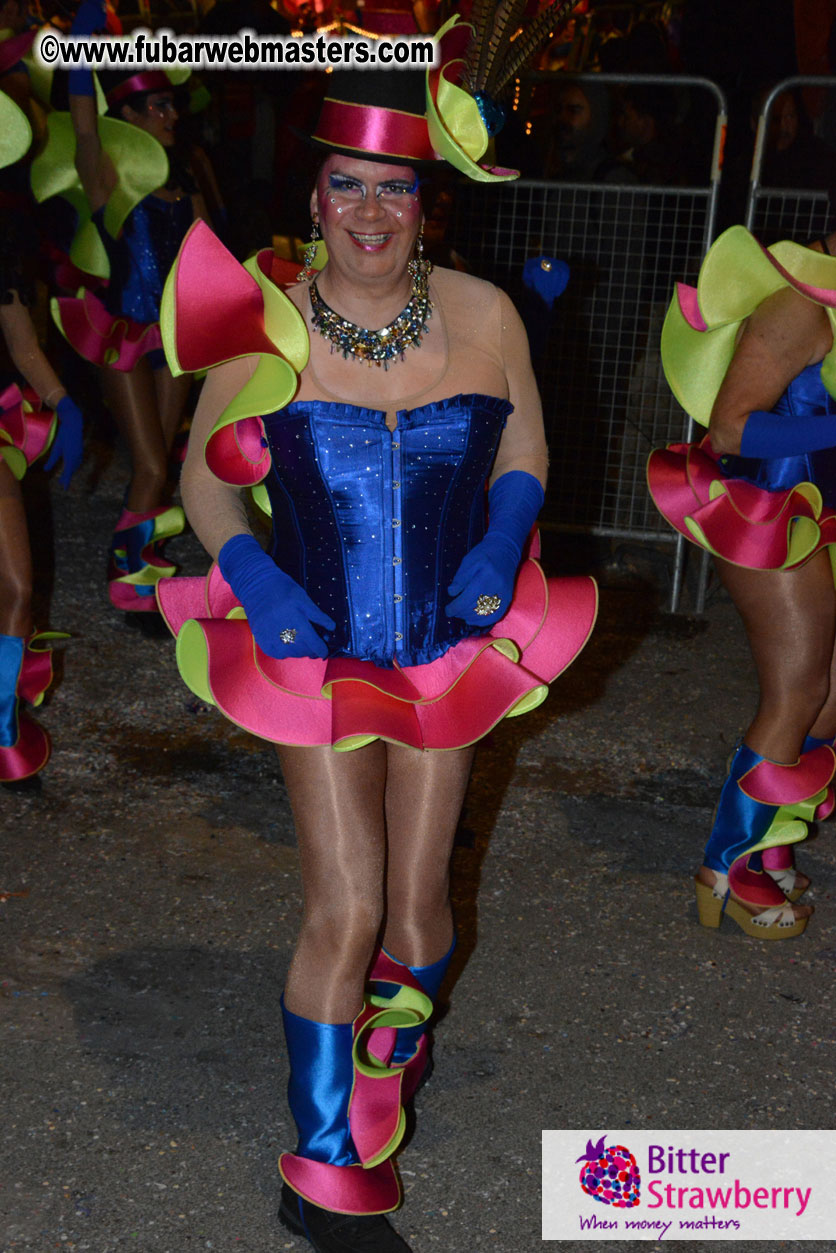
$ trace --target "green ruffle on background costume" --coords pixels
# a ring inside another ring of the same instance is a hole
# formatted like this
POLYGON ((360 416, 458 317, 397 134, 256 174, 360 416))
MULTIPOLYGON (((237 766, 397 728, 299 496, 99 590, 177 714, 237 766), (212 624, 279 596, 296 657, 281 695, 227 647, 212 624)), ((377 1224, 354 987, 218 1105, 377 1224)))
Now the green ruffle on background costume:
POLYGON ((32 140, 32 130, 25 114, 12 99, 0 90, 0 169, 13 164, 27 152, 32 140))
POLYGON ((725 231, 713 245, 702 264, 696 289, 699 310, 706 325, 703 331, 692 326, 683 313, 678 292, 674 295, 664 323, 661 339, 662 363, 669 386, 686 412, 703 426, 708 426, 714 401, 733 356, 741 324, 768 296, 788 287, 825 308, 834 331, 834 346, 822 361, 821 379, 830 394, 836 397, 836 258, 786 240, 765 250, 743 226, 734 226, 725 231))
MULTIPOLYGON (((48 133, 45 147, 32 163, 31 179, 34 196, 40 202, 57 195, 67 200, 77 212, 78 224, 70 251, 70 259, 80 269, 103 279, 109 277, 109 265, 105 249, 91 216, 91 209, 75 168, 76 137, 70 113, 54 111, 47 117, 48 133)), ((100 142, 113 163, 117 176, 117 183, 105 206, 104 225, 110 235, 116 238, 130 213, 143 198, 165 184, 169 176, 168 156, 161 144, 141 128, 116 119, 100 116, 98 122, 100 142)))

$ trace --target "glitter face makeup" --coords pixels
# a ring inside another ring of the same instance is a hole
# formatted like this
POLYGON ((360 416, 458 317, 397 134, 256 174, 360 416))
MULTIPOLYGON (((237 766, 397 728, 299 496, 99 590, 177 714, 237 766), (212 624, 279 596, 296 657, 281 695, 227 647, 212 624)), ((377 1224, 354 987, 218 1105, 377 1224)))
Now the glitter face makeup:
MULTIPOLYGON (((365 200, 370 185, 358 178, 337 172, 331 172, 328 178, 329 186, 334 194, 331 198, 331 203, 335 202, 338 196, 354 203, 365 200)), ((389 179, 376 185, 375 194, 377 200, 396 201, 405 196, 418 196, 418 179, 415 175, 412 180, 404 179, 389 179)))
POLYGON ((175 132, 178 114, 172 93, 150 93, 146 98, 143 109, 138 112, 132 109, 123 114, 124 118, 150 134, 165 147, 171 147, 175 141, 175 132))
POLYGON ((423 214, 417 176, 413 168, 333 154, 323 165, 312 201, 312 212, 318 215, 330 256, 336 267, 358 277, 403 274, 410 259, 423 214))

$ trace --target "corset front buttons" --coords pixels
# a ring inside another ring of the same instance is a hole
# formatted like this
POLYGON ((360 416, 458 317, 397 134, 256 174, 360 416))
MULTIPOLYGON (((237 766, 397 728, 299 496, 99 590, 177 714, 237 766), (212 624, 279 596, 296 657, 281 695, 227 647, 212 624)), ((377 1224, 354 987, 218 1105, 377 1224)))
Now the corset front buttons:
POLYGON ((394 518, 392 523, 393 527, 399 527, 401 524, 400 519, 395 519, 394 518))
POLYGON ((400 595, 395 594, 394 599, 395 603, 400 603, 403 599, 404 598, 400 595))
POLYGON ((393 557, 393 565, 397 565, 401 564, 401 558, 397 557, 393 557))
POLYGON ((395 639, 399 641, 403 639, 403 635, 399 632, 395 632, 395 639))

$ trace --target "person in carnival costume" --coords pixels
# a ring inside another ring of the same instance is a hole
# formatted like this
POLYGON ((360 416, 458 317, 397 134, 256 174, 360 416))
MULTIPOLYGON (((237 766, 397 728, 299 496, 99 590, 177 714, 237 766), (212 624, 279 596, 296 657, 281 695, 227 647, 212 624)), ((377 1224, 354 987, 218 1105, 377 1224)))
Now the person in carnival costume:
MULTIPOLYGON (((159 544, 183 530, 183 509, 167 504, 169 454, 182 417, 191 380, 172 377, 162 352, 158 318, 164 280, 187 230, 203 212, 202 202, 182 169, 171 171, 167 151, 174 145, 177 116, 172 79, 161 70, 140 71, 130 77, 103 72, 98 83, 88 69, 69 71, 70 113, 50 114, 48 144, 33 166, 33 185, 40 200, 58 194, 66 196, 79 212, 79 225, 70 257, 82 270, 108 277, 101 296, 87 290, 82 297, 53 299, 53 315, 63 334, 82 356, 101 367, 104 398, 129 451, 131 478, 111 546, 108 592, 113 606, 131 612, 155 612, 154 586, 161 575, 172 575, 175 568, 160 555, 159 544), (107 106, 107 116, 98 116, 101 104, 107 106)), ((70 32, 80 37, 105 28, 103 0, 84 0, 70 32)))
MULTIPOLYGON (((40 347, 28 307, 34 295, 25 276, 18 210, 4 207, 4 193, 0 187, 0 328, 12 364, 25 383, 0 381, 0 782, 15 782, 37 775, 50 756, 50 737, 20 706, 39 704, 53 677, 49 641, 57 637, 55 633, 33 633, 31 616, 32 562, 25 512, 19 482, 29 465, 48 452, 47 470, 64 461, 60 481, 66 489, 83 455, 82 414, 65 390, 40 347)), ((0 169, 22 158, 31 143, 31 128, 22 110, 0 91, 0 169)))
POLYGON ((281 1154, 281 1221, 320 1251, 408 1249, 384 1216, 401 1202, 392 1156, 405 1129, 403 1108, 428 1070, 426 1027, 455 945, 449 894, 449 859, 476 742, 503 718, 532 709, 585 644, 594 623, 598 596, 592 578, 544 579, 529 536, 543 499, 547 459, 540 405, 522 324, 508 297, 488 283, 453 270, 430 270, 422 258, 419 175, 442 155, 478 181, 507 180, 516 172, 481 166, 489 135, 471 93, 459 86, 472 29, 453 21, 440 32, 441 67, 427 75, 401 72, 333 73, 313 139, 325 154, 311 198, 314 238, 284 295, 283 266, 268 249, 241 268, 202 223, 188 235, 166 287, 162 312, 163 339, 174 371, 208 368, 182 480, 184 504, 196 533, 216 560, 207 579, 161 580, 156 595, 177 641, 178 664, 189 687, 237 724, 276 744, 298 831, 305 913, 281 1002, 291 1069, 289 1104, 300 1135, 295 1152, 281 1154), (273 539, 266 553, 248 527, 238 489, 249 484, 272 513, 273 539))
POLYGON ((679 285, 662 332, 662 357, 669 385, 687 412, 709 429, 702 442, 654 451, 648 464, 648 481, 656 506, 681 534, 714 554, 720 578, 741 615, 757 670, 760 691, 757 711, 731 761, 695 887, 701 923, 714 928, 728 914, 751 936, 778 940, 799 935, 806 927, 813 907, 796 903, 811 881, 794 867, 793 846, 807 835, 805 819, 825 818, 833 808, 834 738, 836 734, 836 686, 833 681, 836 610, 832 558, 836 534, 836 367, 833 332, 836 303, 836 258, 786 241, 765 250, 743 227, 732 227, 717 240, 702 264, 697 289, 679 285))

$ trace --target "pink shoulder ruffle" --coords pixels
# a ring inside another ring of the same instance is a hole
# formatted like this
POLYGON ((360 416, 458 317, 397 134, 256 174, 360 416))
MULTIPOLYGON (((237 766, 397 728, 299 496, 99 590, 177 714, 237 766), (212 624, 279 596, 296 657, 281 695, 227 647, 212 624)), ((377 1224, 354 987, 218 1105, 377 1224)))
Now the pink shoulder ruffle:
POLYGON ((107 366, 126 372, 131 371, 143 355, 162 346, 159 323, 141 323, 129 317, 110 313, 99 299, 89 289, 80 297, 59 297, 52 300, 53 317, 62 333, 75 350, 87 360, 96 365, 107 366))
MULTIPOLYGON (((196 221, 185 236, 168 281, 173 287, 174 316, 171 349, 181 372, 192 372, 208 368, 221 362, 254 353, 276 353, 275 345, 265 331, 263 294, 257 282, 225 247, 204 222, 196 221)), ((270 266, 264 249, 258 256, 259 269, 263 271, 270 266)))
POLYGON ((161 335, 169 364, 174 374, 202 370, 243 356, 258 356, 261 367, 222 414, 205 445, 205 459, 211 471, 222 481, 239 486, 252 486, 261 481, 269 470, 270 458, 259 415, 281 407, 295 395, 299 371, 307 361, 308 338, 304 320, 282 289, 296 280, 300 266, 277 259, 269 248, 258 253, 250 270, 242 266, 203 222, 198 221, 188 230, 167 280, 161 307, 161 335))
POLYGON ((597 613, 597 586, 590 576, 547 579, 537 561, 528 558, 521 568, 509 613, 486 636, 466 638, 432 663, 389 670, 352 658, 274 660, 260 651, 244 617, 226 617, 232 611, 243 612, 215 565, 206 579, 163 579, 156 588, 161 613, 177 639, 178 664, 185 682, 202 698, 213 702, 235 724, 271 742, 300 745, 330 745, 339 750, 351 750, 378 738, 421 749, 449 749, 477 742, 505 717, 526 712, 544 701, 550 683, 577 657, 590 636, 597 613))
POLYGON ((822 504, 820 493, 812 483, 803 482, 783 491, 769 491, 742 480, 724 477, 706 436, 700 443, 671 445, 651 453, 647 468, 648 487, 655 504, 667 521, 688 539, 733 564, 752 569, 772 570, 797 568, 822 547, 836 542, 836 513, 822 504))

